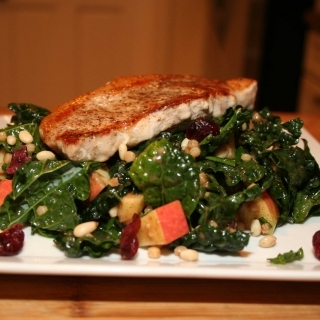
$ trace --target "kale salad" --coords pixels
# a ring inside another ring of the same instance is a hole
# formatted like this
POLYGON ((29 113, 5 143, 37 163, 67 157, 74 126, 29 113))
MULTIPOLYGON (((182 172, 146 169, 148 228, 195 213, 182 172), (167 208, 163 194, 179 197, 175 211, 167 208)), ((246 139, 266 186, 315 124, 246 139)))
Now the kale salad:
POLYGON ((179 201, 188 227, 188 232, 165 244, 168 249, 174 249, 181 246, 201 252, 235 252, 243 250, 250 240, 252 233, 239 217, 239 213, 244 206, 268 195, 278 213, 270 220, 268 215, 257 216, 260 225, 266 229, 265 234, 271 234, 280 226, 286 224, 303 223, 309 216, 320 215, 320 173, 318 164, 311 153, 306 140, 300 138, 303 120, 293 119, 284 123, 267 108, 255 112, 239 106, 228 109, 222 117, 208 119, 196 119, 183 131, 175 132, 167 131, 131 149, 132 159, 127 161, 117 153, 105 163, 89 161, 77 162, 64 159, 57 155, 43 159, 38 156, 43 151, 52 151, 42 142, 39 132, 39 123, 50 111, 31 104, 11 104, 7 107, 15 113, 9 124, 0 130, 1 164, 0 182, 9 181, 11 188, 4 197, 0 212, 0 230, 4 232, 11 229, 12 238, 26 226, 30 226, 32 233, 53 239, 55 245, 69 257, 89 256, 95 258, 106 256, 113 250, 128 252, 127 258, 133 258, 139 244, 136 237, 142 227, 141 221, 157 208, 179 201), (128 195, 135 195, 143 199, 143 208, 125 221, 114 211, 128 195), (105 183, 94 197, 90 197, 92 186, 92 176, 98 174, 105 183), (75 228, 87 222, 94 222, 96 227, 89 234, 75 235, 75 228), (25 142, 20 132, 29 132, 32 137, 32 143, 25 142), (303 147, 297 145, 301 139, 303 147), (195 147, 189 143, 195 141, 195 147))

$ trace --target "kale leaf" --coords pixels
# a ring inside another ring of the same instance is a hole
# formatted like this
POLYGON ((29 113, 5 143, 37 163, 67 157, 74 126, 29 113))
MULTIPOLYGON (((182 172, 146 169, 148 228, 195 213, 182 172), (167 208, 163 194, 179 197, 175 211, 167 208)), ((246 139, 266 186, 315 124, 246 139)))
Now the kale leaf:
POLYGON ((183 245, 189 248, 196 249, 194 250, 205 252, 223 251, 234 252, 241 251, 244 247, 248 245, 249 240, 250 236, 249 233, 245 233, 240 231, 236 231, 232 233, 226 230, 223 230, 217 227, 215 227, 207 223, 199 226, 191 231, 186 235, 182 237, 170 244, 169 248, 174 248, 179 245, 183 245))
POLYGON ((175 200, 180 200, 187 217, 190 217, 198 202, 199 196, 199 173, 198 168, 195 164, 194 158, 175 147, 176 146, 166 139, 162 139, 152 143, 142 152, 138 156, 130 168, 130 176, 134 183, 143 193, 145 202, 155 208, 175 200))
POLYGON ((42 141, 40 137, 39 129, 39 125, 37 123, 28 123, 8 126, 7 127, 0 130, 1 132, 5 132, 7 136, 14 136, 16 139, 16 143, 13 145, 8 144, 6 140, 4 141, 0 141, 0 146, 4 147, 6 151, 11 153, 15 150, 19 149, 20 148, 25 144, 21 142, 21 141, 19 137, 19 133, 26 130, 27 131, 33 136, 33 140, 32 142, 35 146, 35 150, 33 153, 35 154, 43 150, 47 149, 42 141))
POLYGON ((50 114, 50 111, 46 109, 32 104, 24 103, 10 103, 8 106, 9 109, 15 113, 15 115, 11 117, 11 122, 15 124, 15 125, 19 125, 27 123, 34 123, 39 124, 44 117, 50 114))
POLYGON ((303 259, 304 255, 304 252, 302 248, 299 249, 299 250, 295 252, 291 250, 288 252, 282 254, 278 254, 278 256, 274 258, 272 258, 266 259, 271 262, 269 263, 278 264, 284 264, 294 262, 294 261, 303 259))
POLYGON ((121 227, 118 221, 114 217, 107 222, 100 223, 97 229, 89 236, 79 237, 75 237, 72 230, 68 230, 61 232, 55 237, 54 242, 58 248, 66 254, 66 256, 73 258, 80 257, 87 254, 93 258, 99 258, 105 255, 113 248, 118 246, 120 241, 121 233, 121 227))
POLYGON ((1 224, 0 229, 4 229, 16 223, 27 224, 31 224, 34 233, 39 229, 55 231, 65 230, 74 228, 81 220, 77 212, 77 208, 75 200, 86 200, 89 196, 90 185, 89 184, 89 173, 95 168, 100 165, 99 163, 89 162, 53 161, 49 160, 45 162, 34 161, 26 163, 18 169, 13 179, 13 192, 7 196, 1 208, 0 215, 1 224), (36 211, 39 206, 43 206, 47 208, 46 212, 39 216, 36 211))
POLYGON ((237 106, 235 109, 231 108, 227 109, 225 114, 220 118, 215 118, 214 122, 218 123, 220 127, 220 134, 216 136, 209 135, 200 143, 201 149, 201 156, 206 156, 207 154, 211 154, 222 144, 228 141, 230 136, 238 133, 241 129, 243 124, 249 123, 252 115, 251 111, 241 106, 237 106))

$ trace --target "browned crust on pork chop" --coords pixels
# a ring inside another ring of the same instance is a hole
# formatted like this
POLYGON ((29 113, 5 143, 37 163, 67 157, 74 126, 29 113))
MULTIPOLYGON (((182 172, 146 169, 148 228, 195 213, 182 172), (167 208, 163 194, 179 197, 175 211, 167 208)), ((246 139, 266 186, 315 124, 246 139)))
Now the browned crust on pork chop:
POLYGON ((125 143, 130 147, 184 121, 192 119, 196 117, 209 115, 220 116, 227 107, 241 104, 249 108, 253 108, 257 85, 255 80, 242 78, 229 80, 224 82, 188 75, 144 75, 138 76, 120 77, 93 91, 56 107, 51 114, 44 118, 40 126, 40 134, 45 143, 56 152, 72 160, 88 160, 105 161, 116 152, 120 143, 125 143))

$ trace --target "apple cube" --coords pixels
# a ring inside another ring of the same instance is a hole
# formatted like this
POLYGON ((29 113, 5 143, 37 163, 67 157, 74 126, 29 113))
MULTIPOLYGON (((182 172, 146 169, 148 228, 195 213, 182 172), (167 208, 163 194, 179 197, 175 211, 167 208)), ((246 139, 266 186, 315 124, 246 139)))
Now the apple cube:
POLYGON ((140 246, 164 245, 169 243, 181 237, 189 232, 189 227, 181 204, 179 200, 176 200, 151 211, 144 216, 141 217, 141 226, 137 236, 140 246))
POLYGON ((89 177, 90 187, 90 193, 89 200, 91 201, 106 187, 108 183, 107 182, 104 178, 98 171, 95 171, 91 173, 89 177))
POLYGON ((279 209, 277 205, 267 192, 263 192, 260 198, 251 201, 245 202, 241 205, 236 215, 236 219, 244 223, 246 229, 250 230, 252 221, 255 219, 259 219, 262 218, 267 221, 269 226, 261 233, 268 234, 273 234, 277 225, 279 218, 280 214, 279 209))
POLYGON ((12 188, 12 180, 11 180, 3 179, 5 180, 0 180, 0 206, 2 205, 7 195, 11 193, 13 189, 12 188))
POLYGON ((145 204, 143 194, 138 194, 128 193, 122 198, 117 207, 117 214, 120 222, 126 222, 131 221, 132 218, 134 214, 140 214, 145 206, 145 204))

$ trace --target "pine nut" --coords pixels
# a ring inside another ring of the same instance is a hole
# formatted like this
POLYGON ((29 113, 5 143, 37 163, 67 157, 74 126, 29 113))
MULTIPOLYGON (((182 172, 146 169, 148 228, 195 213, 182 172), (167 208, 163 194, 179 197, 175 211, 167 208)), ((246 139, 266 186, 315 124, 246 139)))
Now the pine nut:
POLYGON ((26 143, 27 151, 30 152, 34 152, 36 148, 35 146, 36 145, 32 143, 28 143, 27 145, 26 143))
POLYGON ((47 206, 41 205, 37 207, 36 212, 37 215, 40 216, 47 212, 48 210, 47 206))
POLYGON ((5 131, 1 131, 0 134, 0 141, 2 142, 6 141, 7 137, 7 135, 5 131))
POLYGON ((111 178, 108 183, 111 187, 115 187, 119 186, 119 181, 117 177, 113 177, 115 178, 111 178))
POLYGON ((131 162, 133 162, 136 158, 136 156, 134 152, 132 151, 127 151, 126 153, 125 151, 124 158, 123 160, 128 163, 131 162))
POLYGON ((187 250, 182 250, 180 253, 180 258, 187 261, 194 261, 198 260, 199 254, 198 252, 192 249, 185 249, 187 250))
POLYGON ((246 187, 249 188, 256 186, 255 185, 257 184, 255 183, 251 183, 251 184, 246 187))
POLYGON ((14 145, 16 144, 16 137, 14 136, 10 135, 6 137, 8 138, 6 139, 8 144, 13 146, 14 145))
POLYGON ((259 246, 265 248, 273 247, 276 243, 277 238, 275 236, 271 235, 268 235, 264 237, 259 241, 259 246))
POLYGON ((200 156, 201 152, 200 148, 198 147, 192 147, 189 152, 190 155, 195 158, 199 156, 200 156))
POLYGON ((241 155, 241 160, 246 162, 251 160, 252 158, 250 154, 245 153, 241 155))
POLYGON ((199 181, 201 186, 206 187, 208 184, 209 180, 207 174, 204 172, 200 172, 199 177, 199 181))
POLYGON ((227 226, 225 230, 229 232, 231 234, 237 231, 237 230, 229 226, 228 227, 227 226))
POLYGON ((157 150, 157 154, 158 156, 162 156, 165 152, 165 151, 164 147, 159 147, 157 150))
POLYGON ((143 212, 146 213, 147 213, 153 210, 153 207, 149 205, 148 205, 144 208, 143 212))
POLYGON ((118 148, 119 158, 122 160, 124 160, 124 156, 127 151, 127 145, 123 143, 121 143, 118 148))
POLYGON ((148 248, 148 257, 152 259, 158 259, 161 255, 161 251, 159 247, 153 246, 148 248))
POLYGON ((188 142, 188 146, 191 150, 193 147, 199 147, 199 143, 198 141, 194 139, 190 139, 188 142))
POLYGON ((116 206, 112 207, 109 211, 110 218, 111 217, 116 217, 117 216, 118 208, 119 207, 116 206))
POLYGON ((187 148, 189 140, 190 139, 186 138, 181 142, 181 149, 184 150, 187 148))
POLYGON ((260 235, 261 233, 261 225, 259 220, 258 219, 254 219, 253 221, 252 219, 251 228, 251 235, 256 237, 260 235))
POLYGON ((259 121, 259 122, 263 121, 263 119, 261 115, 257 112, 254 112, 252 116, 252 120, 255 121, 259 121))
POLYGON ((39 151, 41 152, 37 153, 36 157, 39 161, 54 160, 55 158, 55 154, 53 152, 46 150, 42 151, 39 151))
POLYGON ((12 159, 12 153, 6 153, 4 157, 4 163, 6 164, 10 164, 12 159))
POLYGON ((91 233, 97 229, 99 223, 95 221, 88 221, 90 222, 85 222, 80 224, 75 227, 73 233, 75 237, 83 237, 91 233))
POLYGON ((180 256, 181 252, 188 249, 186 248, 188 247, 182 246, 177 246, 174 250, 174 254, 178 256, 180 256))
POLYGON ((218 225, 216 221, 212 220, 210 220, 209 225, 213 227, 218 227, 218 225))
POLYGON ((33 138, 29 131, 25 130, 23 130, 19 132, 19 138, 21 141, 22 142, 26 144, 31 143, 33 142, 33 138))

